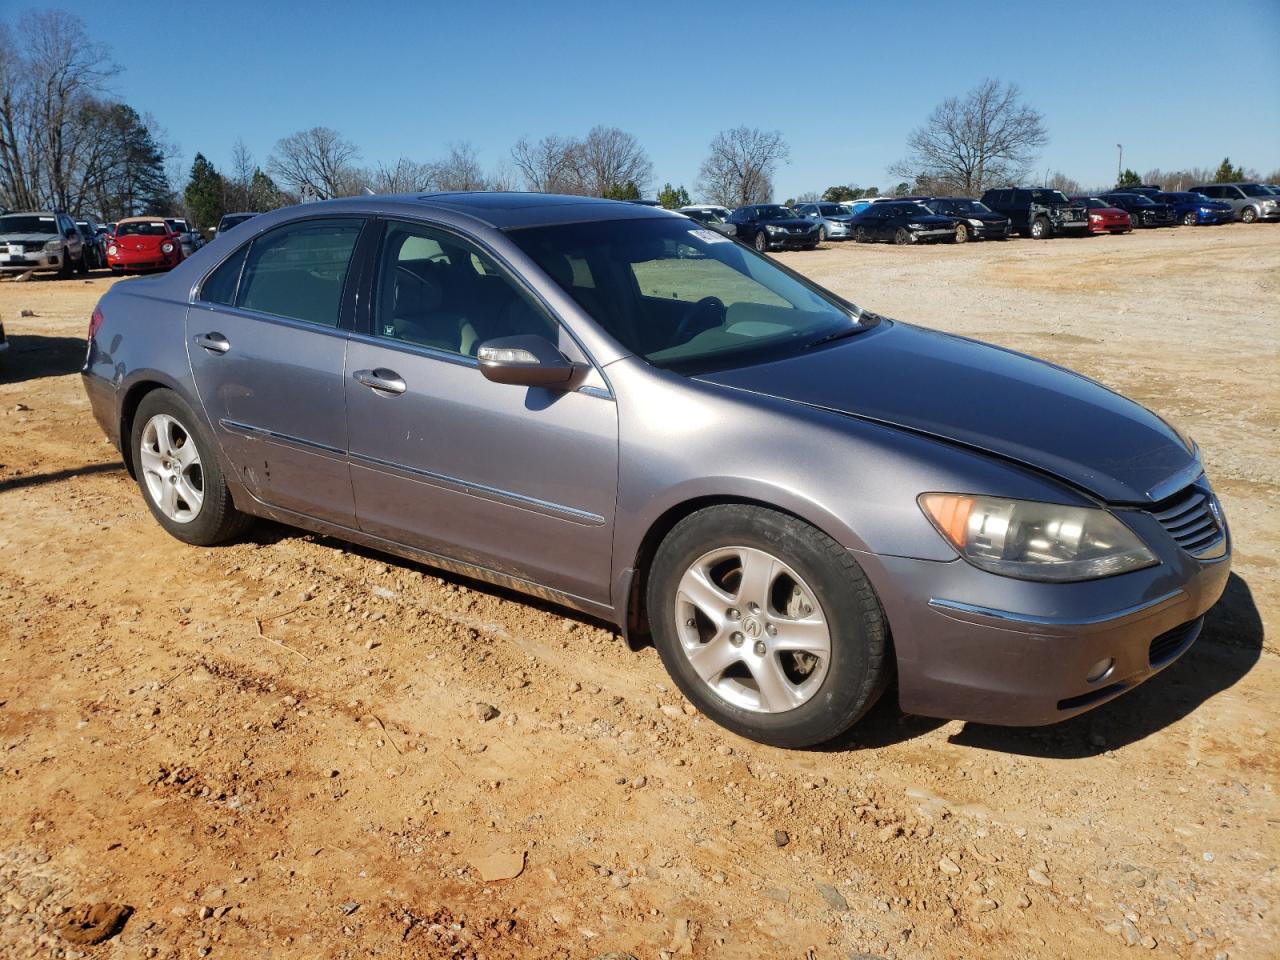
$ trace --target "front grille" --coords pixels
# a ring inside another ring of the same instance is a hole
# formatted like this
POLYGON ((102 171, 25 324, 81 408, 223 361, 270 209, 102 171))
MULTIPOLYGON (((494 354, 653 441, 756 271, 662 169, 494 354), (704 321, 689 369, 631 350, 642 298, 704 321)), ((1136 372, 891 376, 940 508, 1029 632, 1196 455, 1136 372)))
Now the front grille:
POLYGON ((1161 666, 1169 662, 1185 650, 1198 634, 1203 618, 1199 618, 1183 624, 1157 636, 1151 641, 1149 649, 1149 664, 1153 667, 1161 666))
POLYGON ((1221 542, 1224 536, 1224 530, 1210 492, 1199 486, 1192 486, 1166 501, 1160 508, 1151 511, 1158 522, 1183 549, 1194 556, 1200 557, 1208 553, 1221 542))

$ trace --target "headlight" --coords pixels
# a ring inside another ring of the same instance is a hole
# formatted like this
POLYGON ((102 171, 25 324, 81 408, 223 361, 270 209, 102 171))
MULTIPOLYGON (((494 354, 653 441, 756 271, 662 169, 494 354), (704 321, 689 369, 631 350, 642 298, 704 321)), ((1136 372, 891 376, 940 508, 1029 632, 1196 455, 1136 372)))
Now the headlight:
POLYGON ((772 234, 781 233, 785 232, 784 228, 774 226, 770 225, 766 225, 765 228, 766 232, 772 234))
POLYGON ((1147 567, 1157 563, 1155 556, 1131 530, 1106 510, 1049 503, 952 494, 930 493, 919 497, 920 508, 965 560, 979 568, 1000 575, 1022 579, 1061 582, 1101 578, 1147 567))
POLYGON ((1265 207, 1275 207, 1277 202, 1277 201, 1273 199, 1264 200, 1262 204, 1265 207))
POLYGON ((161 249, 163 253, 168 254, 173 252, 174 248, 173 244, 170 242, 166 242, 162 244, 161 249))
POLYGON ((115 244, 111 244, 107 249, 107 253, 111 256, 115 256, 117 252, 117 248, 115 244))
POLYGON ((909 222, 907 225, 908 229, 915 230, 920 230, 925 229, 927 225, 921 223, 909 222))
POLYGON ((62 246, 62 241, 58 240, 47 241, 44 246, 44 250, 50 252, 58 252, 62 246))
POLYGON ((967 220, 969 224, 974 227, 980 228, 984 225, 981 220, 975 218, 971 218, 967 220))

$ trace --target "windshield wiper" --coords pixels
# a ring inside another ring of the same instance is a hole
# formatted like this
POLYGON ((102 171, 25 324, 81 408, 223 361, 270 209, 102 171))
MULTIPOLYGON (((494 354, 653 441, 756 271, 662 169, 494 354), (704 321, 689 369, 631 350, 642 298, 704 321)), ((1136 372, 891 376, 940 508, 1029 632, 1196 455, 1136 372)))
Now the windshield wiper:
POLYGON ((810 349, 862 333, 874 326, 880 316, 864 311, 859 315, 857 323, 819 338, 807 344, 805 349, 810 349))

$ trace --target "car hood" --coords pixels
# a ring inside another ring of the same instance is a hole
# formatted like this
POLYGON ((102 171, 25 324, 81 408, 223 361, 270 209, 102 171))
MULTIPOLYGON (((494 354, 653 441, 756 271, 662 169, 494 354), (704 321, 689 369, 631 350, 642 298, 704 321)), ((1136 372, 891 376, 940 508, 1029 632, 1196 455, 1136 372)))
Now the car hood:
POLYGON ((131 234, 114 237, 112 242, 119 246, 135 249, 140 247, 157 246, 166 241, 177 238, 169 236, 131 234))
POLYGON ((761 220, 757 221, 760 227, 772 226, 783 227, 790 229, 797 227, 812 228, 817 227, 812 220, 801 218, 787 219, 779 219, 761 220))
POLYGON ((1170 427, 1155 414, 1083 376, 1032 357, 952 335, 895 322, 777 362, 702 375, 703 380, 882 423, 981 450, 1055 476, 1111 503, 1148 503, 1169 496, 1199 473, 1196 457, 1170 427), (1173 477, 1184 478, 1170 490, 1168 481, 1173 477))
POLYGON ((60 239, 59 235, 55 233, 0 233, 0 243, 15 242, 45 242, 60 239))

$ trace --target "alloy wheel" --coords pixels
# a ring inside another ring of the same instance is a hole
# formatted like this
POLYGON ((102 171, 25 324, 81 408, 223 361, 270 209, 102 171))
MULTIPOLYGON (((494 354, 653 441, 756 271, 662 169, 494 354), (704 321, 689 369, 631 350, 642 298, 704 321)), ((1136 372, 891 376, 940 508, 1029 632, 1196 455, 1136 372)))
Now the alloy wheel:
POLYGON ((831 655, 831 632, 815 593, 792 568, 765 550, 731 545, 703 554, 686 570, 677 587, 674 612, 681 649, 698 676, 721 699, 744 710, 762 713, 781 713, 801 707, 816 694, 828 672, 831 655))
POLYGON ((969 238, 969 234, 967 226, 964 224, 957 224, 955 230, 955 243, 962 243, 967 242, 969 238))
POLYGON ((140 445, 140 467, 151 499, 165 516, 177 523, 189 523, 198 516, 204 501, 204 476, 198 450, 191 434, 177 419, 168 414, 158 413, 148 420, 143 430, 140 445))

